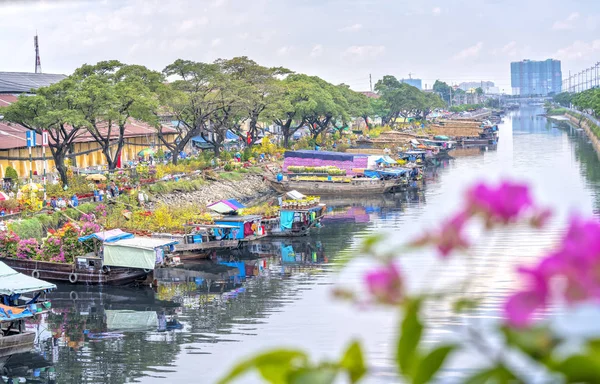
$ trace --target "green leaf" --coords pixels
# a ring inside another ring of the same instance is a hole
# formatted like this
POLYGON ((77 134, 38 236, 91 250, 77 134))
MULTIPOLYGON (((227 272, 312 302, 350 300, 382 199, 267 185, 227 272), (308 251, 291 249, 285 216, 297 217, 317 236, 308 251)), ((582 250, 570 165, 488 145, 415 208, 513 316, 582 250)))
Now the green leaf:
POLYGON ((413 379, 413 384, 427 383, 431 380, 444 363, 447 357, 457 346, 451 345, 445 345, 437 348, 433 350, 421 360, 413 379))
POLYGON ((334 381, 339 371, 334 367, 328 366, 326 367, 321 367, 308 369, 304 369, 294 372, 289 375, 289 380, 285 383, 296 384, 332 384, 334 381))
POLYGON ((506 384, 510 383, 519 382, 517 378, 511 371, 501 364, 497 365, 497 366, 485 369, 476 373, 464 381, 464 384, 484 384, 488 383, 501 384, 506 384))
POLYGON ((373 251, 373 247, 384 239, 385 235, 378 233, 380 234, 374 234, 366 237, 363 241, 361 250, 365 253, 370 253, 373 251))
POLYGON ((239 363, 222 379, 217 383, 224 384, 229 383, 233 380, 253 369, 257 369, 260 372, 264 379, 273 384, 285 384, 289 373, 293 368, 307 364, 308 358, 306 354, 300 351, 294 350, 273 350, 248 359, 239 363))
POLYGON ((453 303, 453 312, 457 313, 461 313, 466 312, 473 309, 477 307, 481 301, 480 299, 479 299, 460 298, 462 299, 459 299, 453 303))
POLYGON ((570 383, 600 383, 600 365, 597 359, 593 357, 582 355, 573 355, 564 360, 563 362, 556 366, 555 371, 563 374, 570 383))
POLYGON ((351 383, 355 383, 359 381, 364 375, 367 371, 364 361, 362 350, 360 345, 358 341, 354 341, 349 347, 346 351, 340 362, 340 366, 348 372, 350 377, 351 383))
POLYGON ((406 302, 404 319, 401 324, 401 334, 397 346, 397 352, 396 359, 400 372, 407 376, 412 377, 416 364, 419 360, 417 349, 422 336, 423 326, 418 316, 421 303, 420 299, 406 302))
POLYGON ((513 328, 503 327, 502 330, 505 336, 507 344, 516 348, 517 348, 530 357, 535 360, 543 363, 547 365, 551 363, 551 356, 554 349, 558 344, 560 340, 554 336, 548 328, 540 326, 521 330, 511 329, 513 328))

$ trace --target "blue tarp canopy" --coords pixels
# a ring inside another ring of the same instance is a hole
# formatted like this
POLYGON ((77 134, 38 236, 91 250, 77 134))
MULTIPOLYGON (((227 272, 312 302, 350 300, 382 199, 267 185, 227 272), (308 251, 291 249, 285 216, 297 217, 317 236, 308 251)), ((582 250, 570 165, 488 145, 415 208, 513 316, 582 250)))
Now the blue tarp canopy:
POLYGON ((133 234, 125 232, 119 229, 112 229, 114 230, 104 231, 100 232, 91 234, 86 236, 80 237, 79 240, 81 242, 94 238, 103 242, 110 243, 115 242, 119 240, 134 238, 133 234))
POLYGON ((237 210, 245 208, 245 206, 235 199, 230 199, 228 200, 222 200, 208 205, 207 208, 219 213, 224 214, 239 211, 237 210))
MULTIPOLYGON (((207 141, 200 135, 198 135, 191 138, 191 141, 195 143, 202 144, 207 144, 207 141)), ((231 131, 230 130, 226 132, 226 140, 233 141, 231 140, 235 141, 239 139, 239 136, 238 136, 231 131)))
POLYGON ((386 155, 377 160, 376 161, 377 164, 381 164, 382 163, 390 165, 392 164, 396 164, 396 161, 389 156, 386 155))
POLYGON ((303 150, 298 150, 296 151, 286 151, 284 154, 284 158, 300 158, 317 159, 337 161, 354 161, 355 156, 360 158, 368 156, 363 154, 355 154, 339 152, 325 151, 303 150))
POLYGON ((386 176, 396 177, 401 176, 407 173, 407 169, 403 169, 397 168, 397 169, 375 170, 365 170, 364 172, 364 176, 374 178, 378 178, 386 176))

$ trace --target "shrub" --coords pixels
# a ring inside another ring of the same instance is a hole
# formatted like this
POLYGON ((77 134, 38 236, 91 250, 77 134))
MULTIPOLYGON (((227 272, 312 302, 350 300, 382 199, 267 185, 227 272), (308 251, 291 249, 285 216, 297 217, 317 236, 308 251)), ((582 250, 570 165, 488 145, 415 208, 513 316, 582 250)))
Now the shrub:
POLYGON ((39 240, 43 238, 45 234, 44 229, 40 221, 35 218, 30 219, 26 219, 10 223, 8 228, 13 231, 21 238, 27 239, 34 238, 39 240))
POLYGON ((0 231, 0 256, 5 257, 16 257, 17 251, 17 246, 20 240, 19 236, 15 232, 11 231, 0 231))
POLYGON ((233 170, 233 166, 229 163, 227 163, 226 165, 225 163, 224 170, 228 172, 233 170))
POLYGON ((59 237, 53 236, 46 239, 43 243, 41 249, 42 259, 46 261, 57 262, 64 262, 65 258, 62 241, 59 237))
POLYGON ((31 260, 40 260, 41 256, 38 240, 34 238, 30 238, 28 239, 24 239, 20 240, 17 246, 17 251, 16 256, 18 259, 31 260))
POLYGON ((5 173, 5 177, 8 178, 12 179, 13 182, 17 182, 18 180, 18 174, 16 170, 13 167, 9 166, 6 169, 5 173))

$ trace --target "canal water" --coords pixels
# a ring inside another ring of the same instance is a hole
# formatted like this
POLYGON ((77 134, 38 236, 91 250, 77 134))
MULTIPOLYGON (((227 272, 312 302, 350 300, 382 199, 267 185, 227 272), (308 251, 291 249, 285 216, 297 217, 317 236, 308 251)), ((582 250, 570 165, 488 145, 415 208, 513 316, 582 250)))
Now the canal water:
MULTIPOLYGON (((267 242, 233 253, 222 255, 212 261, 198 261, 181 270, 161 271, 158 289, 61 286, 52 296, 53 311, 37 324, 30 324, 39 334, 36 353, 17 356, 6 362, 3 374, 44 382, 75 383, 115 383, 214 382, 240 359, 262 350, 278 347, 299 348, 310 352, 316 360, 338 357, 351 339, 361 340, 367 353, 371 374, 366 383, 396 383, 392 355, 397 315, 391 311, 354 305, 333 299, 331 292, 335 286, 361 290, 362 274, 374 264, 360 253, 360 241, 371 234, 384 233, 388 235, 380 251, 399 249, 398 245, 439 224, 440 220, 456 210, 464 189, 475 181, 508 178, 530 182, 537 200, 554 210, 555 218, 545 230, 535 231, 525 226, 483 234, 479 227, 469 228, 469 235, 477 245, 470 256, 441 261, 430 251, 398 255, 409 289, 415 292, 444 290, 453 294, 428 305, 425 310, 428 327, 425 337, 427 344, 444 340, 467 340, 476 330, 490 349, 494 348, 495 336, 487 330, 501 318, 499 308, 505 298, 520 283, 514 272, 516 265, 532 263, 556 240, 566 219, 573 213, 591 215, 600 210, 600 163, 592 147, 581 133, 549 122, 540 107, 524 107, 506 116, 500 127, 500 137, 497 149, 456 152, 456 158, 428 175, 426 191, 418 194, 330 200, 324 227, 308 238, 267 242), (459 295, 481 300, 480 308, 472 314, 456 316, 451 310, 451 302, 459 295)), ((454 382, 487 362, 484 351, 473 349, 455 357, 442 374, 442 382, 454 382)), ((581 331, 593 326, 596 312, 582 310, 577 315, 581 331)), ((561 308, 553 308, 547 314, 559 328, 565 328, 561 308)), ((258 382, 257 376, 249 376, 239 382, 258 382)))

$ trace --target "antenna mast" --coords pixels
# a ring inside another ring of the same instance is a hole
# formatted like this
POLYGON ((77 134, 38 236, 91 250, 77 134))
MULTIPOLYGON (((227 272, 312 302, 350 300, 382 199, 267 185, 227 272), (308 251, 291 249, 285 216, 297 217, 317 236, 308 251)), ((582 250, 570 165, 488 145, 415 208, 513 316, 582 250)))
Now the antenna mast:
POLYGON ((42 73, 41 62, 39 52, 39 48, 37 31, 36 30, 36 34, 34 37, 35 58, 35 73, 42 73))

